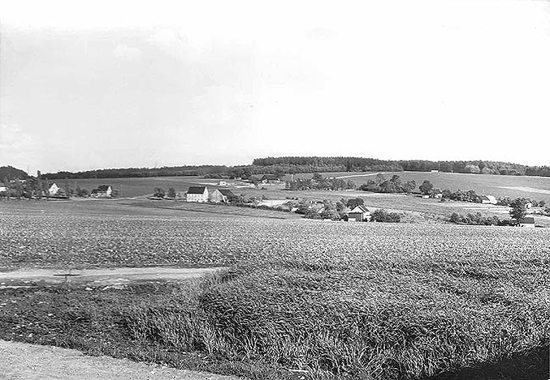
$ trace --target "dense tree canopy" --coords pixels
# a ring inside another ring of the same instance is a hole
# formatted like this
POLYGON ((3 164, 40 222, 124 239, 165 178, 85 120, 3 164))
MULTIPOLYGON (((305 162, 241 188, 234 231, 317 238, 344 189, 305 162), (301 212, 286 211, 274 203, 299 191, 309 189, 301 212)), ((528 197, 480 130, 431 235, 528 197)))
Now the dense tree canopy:
MULTIPOLYGON (((508 175, 550 176, 550 166, 529 166, 507 162, 478 160, 464 161, 395 160, 384 160, 372 158, 356 157, 287 156, 288 157, 270 157, 254 159, 252 165, 229 166, 221 165, 180 166, 155 168, 134 168, 102 169, 73 173, 64 171, 46 174, 47 179, 62 179, 66 177, 71 179, 84 178, 115 178, 138 177, 181 176, 208 176, 212 178, 221 178, 225 177, 238 178, 249 178, 253 175, 262 174, 285 174, 327 172, 381 172, 418 171, 423 172, 438 171, 445 172, 508 175)), ((26 178, 26 173, 20 171, 19 175, 21 179, 26 178)), ((12 179, 18 175, 9 174, 8 178, 12 179)), ((7 176, 0 171, 0 178, 7 176)))

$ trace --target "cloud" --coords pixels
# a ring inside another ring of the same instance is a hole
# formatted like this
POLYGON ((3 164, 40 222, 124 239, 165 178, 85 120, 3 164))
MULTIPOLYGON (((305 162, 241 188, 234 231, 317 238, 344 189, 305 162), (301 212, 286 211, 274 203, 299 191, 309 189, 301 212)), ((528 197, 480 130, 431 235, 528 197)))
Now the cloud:
POLYGON ((0 125, 0 161, 4 164, 9 164, 21 169, 26 170, 27 166, 33 166, 41 162, 42 153, 40 144, 30 135, 24 132, 21 128, 16 125, 0 125))
POLYGON ((254 100, 253 96, 246 94, 239 90, 229 86, 221 85, 209 87, 206 92, 194 98, 191 103, 195 118, 201 125, 220 126, 235 126, 245 122, 247 118, 253 111, 253 106, 254 100))
POLYGON ((113 51, 113 55, 118 59, 124 61, 128 61, 137 62, 141 61, 143 55, 142 51, 138 48, 128 46, 124 44, 119 44, 113 51))
POLYGON ((148 38, 148 42, 150 43, 166 54, 172 57, 177 58, 184 58, 188 49, 188 44, 181 38, 171 29, 164 29, 152 35, 148 38))
POLYGON ((336 37, 336 32, 333 30, 327 28, 323 28, 317 27, 319 28, 310 28, 305 30, 305 34, 308 39, 315 41, 325 41, 336 37))

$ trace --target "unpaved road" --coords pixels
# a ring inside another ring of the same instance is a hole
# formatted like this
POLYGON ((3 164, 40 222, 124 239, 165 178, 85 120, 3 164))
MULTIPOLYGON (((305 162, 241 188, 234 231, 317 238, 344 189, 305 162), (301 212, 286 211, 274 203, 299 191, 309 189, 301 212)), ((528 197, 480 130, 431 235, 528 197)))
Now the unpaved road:
POLYGON ((175 281, 197 278, 216 271, 223 268, 186 268, 164 267, 151 267, 133 268, 123 267, 121 268, 95 269, 72 270, 62 269, 23 269, 7 272, 0 272, 0 289, 8 287, 13 287, 30 286, 37 283, 48 284, 72 283, 90 286, 123 286, 131 282, 140 281, 170 280, 175 281))
POLYGON ((76 350, 6 341, 0 340, 0 379, 13 380, 128 380, 176 380, 180 379, 191 380, 236 380, 240 378, 185 370, 180 370, 152 364, 138 363, 125 359, 117 359, 105 356, 97 357, 87 356, 76 350))

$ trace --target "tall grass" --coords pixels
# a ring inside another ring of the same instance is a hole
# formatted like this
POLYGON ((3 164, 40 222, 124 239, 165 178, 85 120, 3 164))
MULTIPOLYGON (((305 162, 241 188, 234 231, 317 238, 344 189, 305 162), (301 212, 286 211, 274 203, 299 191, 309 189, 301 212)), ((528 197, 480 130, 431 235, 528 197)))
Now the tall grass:
POLYGON ((342 255, 331 261, 317 262, 304 257, 250 262, 209 279, 197 295, 197 302, 192 309, 159 306, 155 308, 136 309, 131 319, 134 335, 184 350, 198 349, 233 360, 259 361, 292 369, 308 371, 314 378, 353 377, 376 379, 419 379, 451 371, 497 361, 514 354, 527 352, 547 344, 550 331, 550 317, 549 268, 548 261, 526 259, 498 260, 490 256, 469 261, 444 257, 421 260, 413 259, 349 258, 342 255))

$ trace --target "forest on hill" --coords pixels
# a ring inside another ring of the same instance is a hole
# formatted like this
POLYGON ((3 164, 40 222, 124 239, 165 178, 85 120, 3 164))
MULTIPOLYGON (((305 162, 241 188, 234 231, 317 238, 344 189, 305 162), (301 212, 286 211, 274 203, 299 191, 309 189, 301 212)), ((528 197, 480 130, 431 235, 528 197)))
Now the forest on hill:
MULTIPOLYGON (((354 157, 289 156, 285 157, 270 157, 254 159, 251 165, 228 166, 222 165, 213 165, 181 166, 154 168, 123 168, 101 169, 77 172, 62 171, 42 174, 45 178, 52 179, 126 178, 188 176, 203 176, 213 178, 248 178, 253 175, 264 174, 275 174, 279 176, 296 173, 347 172, 396 172, 407 171, 428 172, 436 170, 443 172, 525 176, 537 176, 550 177, 550 166, 530 166, 507 162, 482 160, 460 161, 400 160, 384 160, 372 158, 354 157)), ((29 176, 24 171, 8 166, 2 166, 0 170, 0 179, 24 179, 29 176)))
POLYGON ((530 166, 508 162, 480 160, 462 161, 397 160, 383 160, 371 158, 353 157, 320 157, 316 156, 306 157, 299 157, 289 156, 287 157, 276 157, 258 158, 253 161, 253 166, 258 166, 268 168, 278 167, 286 172, 321 172, 336 171, 359 172, 394 171, 412 171, 429 172, 435 170, 444 172, 483 174, 510 175, 550 176, 550 166, 530 166))
POLYGON ((25 171, 15 168, 11 166, 1 166, 0 169, 0 181, 2 181, 5 179, 9 180, 17 178, 21 179, 25 179, 29 176, 28 175, 25 171))

